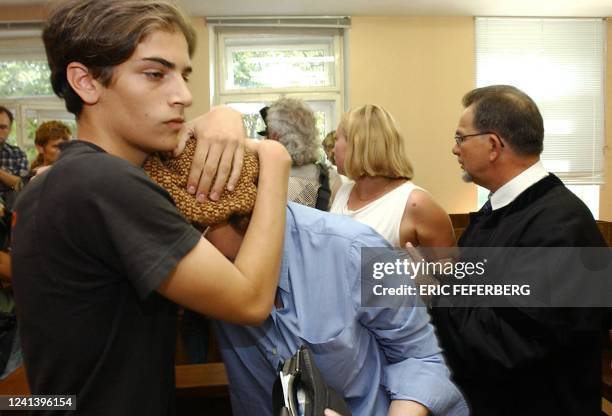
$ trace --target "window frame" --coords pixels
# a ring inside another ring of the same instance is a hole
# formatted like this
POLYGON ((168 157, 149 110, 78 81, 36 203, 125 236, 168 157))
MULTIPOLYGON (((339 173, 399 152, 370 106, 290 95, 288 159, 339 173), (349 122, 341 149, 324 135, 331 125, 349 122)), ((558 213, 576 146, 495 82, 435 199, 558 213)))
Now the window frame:
POLYGON ((346 33, 342 27, 305 28, 301 27, 276 27, 256 26, 242 27, 211 24, 209 29, 211 48, 211 105, 227 105, 233 103, 252 103, 257 102, 270 103, 282 97, 301 99, 307 102, 331 102, 333 113, 330 121, 326 116, 326 131, 320 133, 323 138, 327 132, 335 129, 345 108, 345 83, 344 40, 346 33), (258 39, 262 41, 262 49, 270 45, 267 41, 279 36, 282 42, 292 39, 301 40, 297 44, 314 44, 309 40, 318 38, 322 39, 331 37, 329 44, 334 58, 333 70, 331 74, 334 82, 330 86, 296 87, 271 87, 228 89, 225 83, 227 66, 229 58, 225 43, 227 39, 242 39, 246 37, 256 48, 258 39), (311 39, 303 38, 310 35, 311 39))

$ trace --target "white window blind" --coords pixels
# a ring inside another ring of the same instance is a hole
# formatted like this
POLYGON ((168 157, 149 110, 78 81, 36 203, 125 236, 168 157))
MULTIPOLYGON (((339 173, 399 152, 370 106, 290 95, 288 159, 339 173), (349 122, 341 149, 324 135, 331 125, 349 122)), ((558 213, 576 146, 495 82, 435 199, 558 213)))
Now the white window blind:
POLYGON ((476 57, 477 87, 495 84, 509 84, 520 88, 535 100, 544 118, 545 132, 544 149, 542 159, 547 169, 556 174, 567 184, 603 184, 604 110, 605 42, 606 36, 604 19, 505 18, 476 18, 476 57))

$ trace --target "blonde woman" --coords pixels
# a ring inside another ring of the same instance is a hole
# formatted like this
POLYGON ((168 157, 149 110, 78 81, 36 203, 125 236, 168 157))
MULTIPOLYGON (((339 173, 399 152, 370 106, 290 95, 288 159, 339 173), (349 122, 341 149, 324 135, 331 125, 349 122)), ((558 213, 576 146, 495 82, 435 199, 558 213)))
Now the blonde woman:
POLYGON ((331 212, 343 214, 372 227, 395 247, 403 247, 409 242, 415 246, 446 247, 455 245, 455 236, 449 216, 427 191, 412 183, 413 169, 408 156, 408 145, 391 115, 381 107, 374 105, 366 105, 353 109, 344 115, 337 129, 334 153, 339 173, 348 176, 352 181, 342 185, 336 194, 332 205, 331 212))

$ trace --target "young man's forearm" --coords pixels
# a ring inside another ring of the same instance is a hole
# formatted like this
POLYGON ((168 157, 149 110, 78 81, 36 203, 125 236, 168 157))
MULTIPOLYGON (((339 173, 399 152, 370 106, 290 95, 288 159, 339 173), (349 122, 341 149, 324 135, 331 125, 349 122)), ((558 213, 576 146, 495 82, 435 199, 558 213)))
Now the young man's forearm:
POLYGON ((271 310, 278 280, 283 247, 288 179, 291 161, 287 152, 281 144, 270 141, 259 143, 257 150, 260 161, 260 171, 257 198, 251 221, 234 264, 230 263, 221 253, 204 238, 179 262, 176 268, 171 274, 156 290, 164 296, 197 312, 234 323, 254 325, 266 319, 271 310))
POLYGON ((271 141, 264 141, 259 144, 259 151, 260 171, 256 204, 252 214, 251 220, 235 262, 236 267, 244 274, 252 288, 252 293, 257 303, 269 311, 273 303, 275 290, 278 280, 284 240, 288 179, 291 163, 289 155, 281 144, 271 141))

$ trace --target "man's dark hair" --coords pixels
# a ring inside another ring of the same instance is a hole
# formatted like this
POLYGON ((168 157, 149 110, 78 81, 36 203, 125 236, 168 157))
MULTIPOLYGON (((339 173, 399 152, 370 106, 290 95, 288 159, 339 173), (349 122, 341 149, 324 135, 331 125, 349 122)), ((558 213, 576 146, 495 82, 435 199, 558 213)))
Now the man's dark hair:
POLYGON ((9 128, 11 124, 12 125, 14 118, 13 114, 12 113, 9 109, 5 107, 0 105, 0 113, 4 113, 8 116, 9 120, 9 128))
POLYGON ((493 85, 472 90, 463 96, 462 103, 465 108, 474 105, 474 127, 481 131, 492 131, 501 136, 512 149, 519 154, 526 155, 540 155, 543 149, 544 129, 542 116, 535 102, 526 94, 513 86, 505 85, 493 85))
POLYGON ((43 31, 43 36, 48 62, 51 72, 51 82, 54 92, 65 100, 67 109, 78 117, 83 107, 83 102, 67 81, 67 65, 72 62, 78 62, 88 67, 94 77, 105 86, 110 85, 114 67, 128 60, 140 42, 148 35, 157 30, 172 32, 179 31, 185 35, 191 57, 196 45, 196 34, 188 19, 173 3, 165 0, 63 0, 53 9, 43 31))

